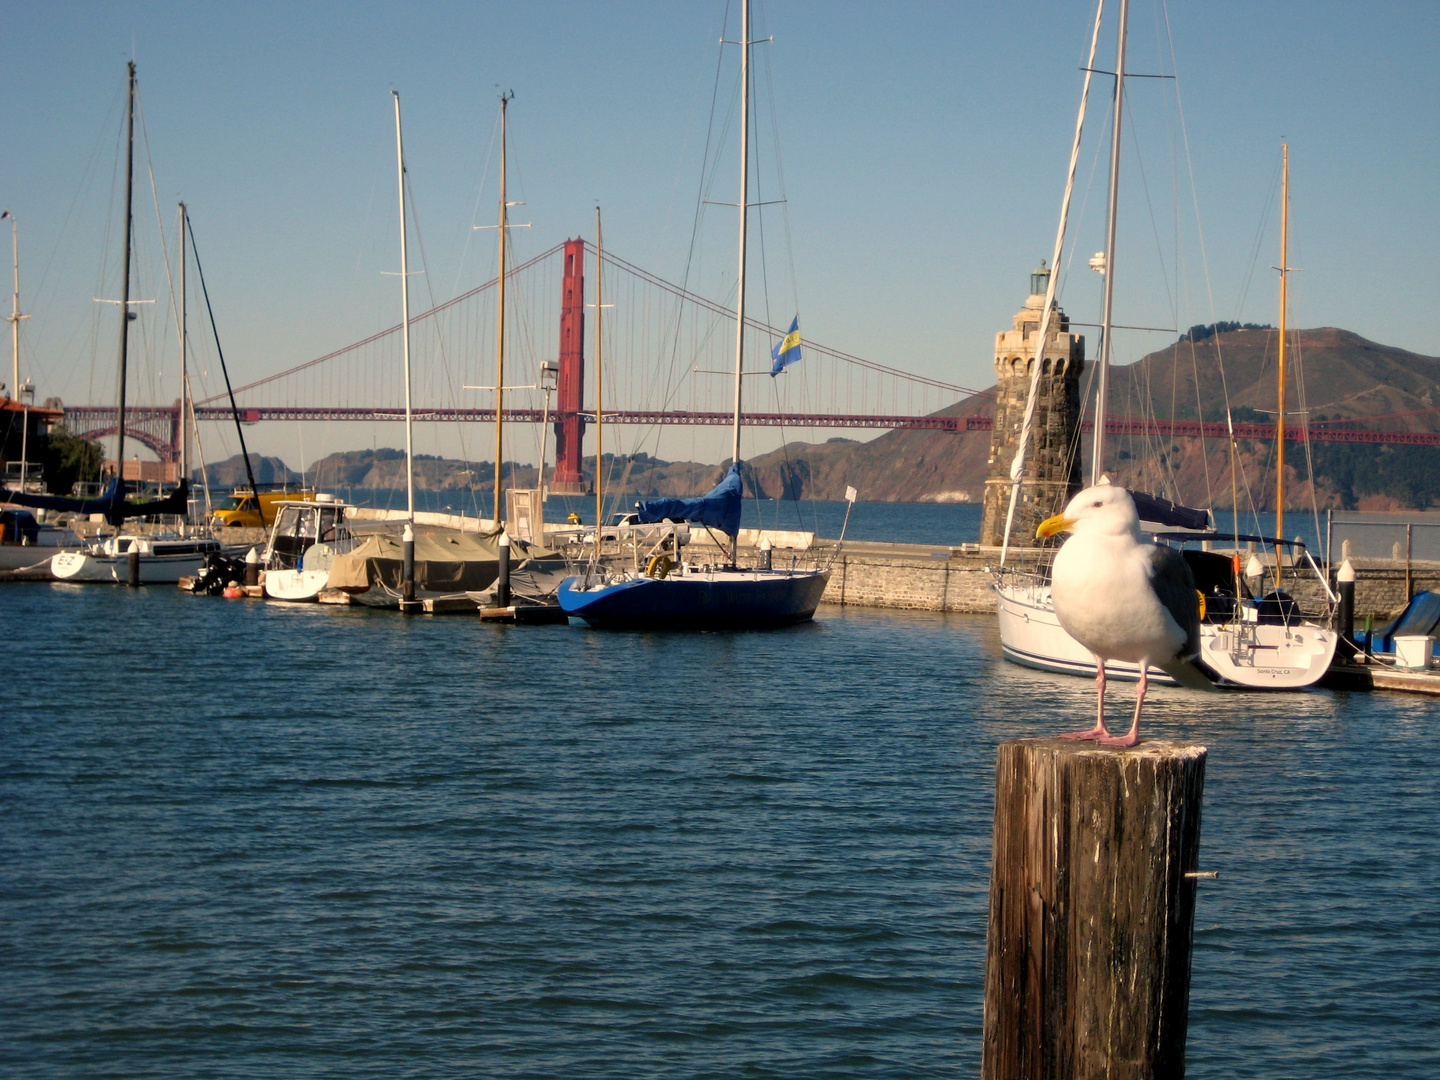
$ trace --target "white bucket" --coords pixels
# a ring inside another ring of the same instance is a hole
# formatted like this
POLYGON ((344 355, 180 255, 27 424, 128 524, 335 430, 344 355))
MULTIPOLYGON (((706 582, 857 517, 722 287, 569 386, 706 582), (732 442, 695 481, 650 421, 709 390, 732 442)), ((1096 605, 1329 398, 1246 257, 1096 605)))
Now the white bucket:
POLYGON ((1414 670, 1423 670, 1429 667, 1432 659, 1434 639, 1428 636, 1407 636, 1394 637, 1396 663, 1396 667, 1414 670))

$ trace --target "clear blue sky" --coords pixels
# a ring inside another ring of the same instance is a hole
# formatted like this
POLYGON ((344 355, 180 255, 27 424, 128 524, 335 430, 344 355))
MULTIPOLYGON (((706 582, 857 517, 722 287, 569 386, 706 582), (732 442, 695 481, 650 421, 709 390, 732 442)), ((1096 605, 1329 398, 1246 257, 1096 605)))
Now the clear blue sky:
MULTIPOLYGON (((243 381, 316 356, 395 322, 394 266, 392 87, 404 100, 408 160, 434 291, 442 298, 491 276, 492 241, 469 226, 492 218, 494 165, 481 192, 500 88, 512 89, 513 177, 533 229, 517 236, 521 256, 592 231, 594 204, 605 206, 607 246, 620 256, 674 280, 684 259, 725 3, 325 4, 11 3, 0 21, 0 201, 21 220, 25 366, 43 396, 104 403, 112 396, 113 320, 91 298, 113 293, 119 231, 108 226, 125 60, 136 57, 151 158, 167 231, 179 197, 189 201, 230 362, 243 381)), ((1030 269, 1050 250, 1092 8, 1091 2, 859 4, 773 0, 757 6, 779 115, 798 287, 806 335, 855 354, 967 385, 990 384, 992 340, 1024 298, 1030 269)), ((1266 213, 1283 138, 1291 144, 1293 324, 1342 326, 1382 342, 1439 355, 1436 180, 1440 175, 1440 3, 1171 2, 1169 15, 1217 318, 1274 321, 1277 220, 1266 213)), ((1209 321, 1186 167, 1175 144, 1174 97, 1156 81, 1135 80, 1120 251, 1134 251, 1130 281, 1121 270, 1117 320, 1155 325, 1209 321), (1174 159, 1180 160, 1183 245, 1184 294, 1174 315, 1156 282, 1174 231, 1174 159)), ((1077 263, 1100 247, 1105 166, 1089 172, 1109 88, 1097 81, 1092 140, 1082 161, 1077 263)), ((1130 70, 1170 71, 1158 3, 1133 0, 1130 70)), ((1062 299, 1075 319, 1094 320, 1099 278, 1076 271, 1062 299)), ((174 399, 173 371, 137 375, 137 401, 174 399)), ((258 448, 291 455, 293 435, 259 428, 258 448)), ((1116 342, 1122 362, 1164 342, 1138 336, 1116 342)), ((155 229, 147 181, 137 214, 155 229)), ((1106 28, 1100 66, 1114 50, 1106 28)))

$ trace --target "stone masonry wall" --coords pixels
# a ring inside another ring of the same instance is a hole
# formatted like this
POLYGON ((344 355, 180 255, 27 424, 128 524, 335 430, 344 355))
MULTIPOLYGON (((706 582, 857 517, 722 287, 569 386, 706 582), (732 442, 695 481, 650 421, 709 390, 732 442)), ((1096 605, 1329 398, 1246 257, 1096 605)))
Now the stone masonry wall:
POLYGON ((995 602, 991 576, 982 557, 954 555, 948 558, 843 554, 833 563, 830 581, 822 600, 828 603, 917 610, 978 613, 995 611, 995 602))
MULTIPOLYGON (((898 609, 988 614, 996 609, 993 581, 988 565, 995 555, 953 554, 949 558, 926 557, 909 554, 843 553, 835 560, 823 602, 898 609)), ((1379 626, 1406 604, 1404 563, 1388 560, 1354 559, 1357 572, 1356 609, 1357 629, 1368 614, 1379 626)), ((1285 584, 1306 610, 1318 610, 1324 607, 1323 589, 1313 578, 1285 584)), ((1440 591, 1440 562, 1412 562, 1411 589, 1440 591)))

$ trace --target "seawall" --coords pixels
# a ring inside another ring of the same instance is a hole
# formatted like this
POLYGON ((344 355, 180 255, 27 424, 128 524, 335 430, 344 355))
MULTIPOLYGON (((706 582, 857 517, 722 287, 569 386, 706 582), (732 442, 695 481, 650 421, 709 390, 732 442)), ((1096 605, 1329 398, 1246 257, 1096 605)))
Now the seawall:
MULTIPOLYGON (((960 547, 859 542, 846 543, 833 564, 831 579, 822 600, 828 603, 943 612, 986 613, 996 610, 990 568, 999 563, 999 549, 978 549, 973 544, 960 547)), ((1404 560, 1352 559, 1357 572, 1356 617, 1360 626, 1367 615, 1381 624, 1406 604, 1407 569, 1404 560)), ((1412 561, 1409 570, 1410 594, 1424 590, 1440 591, 1440 562, 1412 561)), ((1312 578, 1302 578, 1297 584, 1287 581, 1286 588, 1307 608, 1323 608, 1323 586, 1312 578)))
POLYGON ((996 553, 982 554, 971 545, 960 548, 938 546, 857 542, 845 544, 832 566, 832 574, 822 601, 835 604, 932 611, 979 613, 995 611, 995 601, 989 567, 996 561, 996 553))

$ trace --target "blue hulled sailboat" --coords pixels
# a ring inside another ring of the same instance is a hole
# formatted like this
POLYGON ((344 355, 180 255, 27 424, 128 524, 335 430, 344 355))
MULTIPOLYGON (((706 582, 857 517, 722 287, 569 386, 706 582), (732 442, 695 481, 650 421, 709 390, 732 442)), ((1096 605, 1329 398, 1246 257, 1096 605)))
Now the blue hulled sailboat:
MULTIPOLYGON (((734 382, 734 410, 731 465, 723 480, 710 492, 702 497, 654 499, 638 504, 639 523, 690 522, 724 533, 729 543, 721 565, 701 565, 680 560, 678 539, 674 549, 677 559, 656 554, 642 568, 607 573, 597 558, 588 573, 564 579, 557 598, 562 610, 596 627, 639 629, 756 629, 790 625, 811 620, 829 581, 829 569, 781 570, 737 566, 738 540, 743 493, 740 446, 746 292, 745 284, 748 208, 748 147, 751 109, 749 0, 742 3, 741 74, 743 104, 740 145, 739 254, 734 382)), ((784 347, 799 350, 794 325, 784 347)), ((602 530, 597 516, 596 536, 597 554, 602 530)), ((597 295, 597 321, 602 309, 597 295)))

